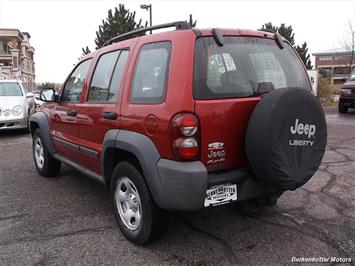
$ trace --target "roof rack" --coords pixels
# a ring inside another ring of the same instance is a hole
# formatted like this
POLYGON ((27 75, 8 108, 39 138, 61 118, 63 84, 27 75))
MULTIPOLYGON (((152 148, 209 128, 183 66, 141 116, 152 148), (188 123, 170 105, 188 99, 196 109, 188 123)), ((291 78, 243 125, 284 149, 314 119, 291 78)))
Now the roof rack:
POLYGON ((262 28, 263 29, 258 29, 258 31, 262 31, 271 33, 275 33, 276 32, 270 29, 262 28))
POLYGON ((135 37, 137 37, 137 34, 145 33, 145 32, 153 30, 174 27, 178 30, 185 29, 189 29, 190 27, 186 21, 177 21, 175 22, 168 23, 147 27, 138 29, 122 34, 119 35, 110 39, 104 43, 102 47, 124 40, 129 39, 135 37))

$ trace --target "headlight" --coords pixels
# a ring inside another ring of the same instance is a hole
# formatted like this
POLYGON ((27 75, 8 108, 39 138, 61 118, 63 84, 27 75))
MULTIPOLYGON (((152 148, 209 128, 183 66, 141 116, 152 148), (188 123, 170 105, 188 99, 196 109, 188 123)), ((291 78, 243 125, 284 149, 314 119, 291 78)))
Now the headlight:
POLYGON ((4 116, 6 116, 6 117, 10 115, 11 114, 11 110, 7 109, 3 111, 4 116))
POLYGON ((346 95, 350 95, 351 94, 351 90, 349 89, 341 89, 341 94, 346 95))
POLYGON ((23 107, 20 105, 15 106, 12 110, 12 114, 15 116, 16 116, 20 115, 23 111, 23 107))

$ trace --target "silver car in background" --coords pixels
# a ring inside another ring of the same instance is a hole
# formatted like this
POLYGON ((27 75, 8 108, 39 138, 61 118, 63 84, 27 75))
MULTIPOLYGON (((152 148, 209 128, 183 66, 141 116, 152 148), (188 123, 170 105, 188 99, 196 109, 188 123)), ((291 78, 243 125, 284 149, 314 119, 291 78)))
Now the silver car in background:
POLYGON ((4 130, 13 129, 28 129, 29 121, 28 123, 30 115, 35 112, 35 105, 34 96, 24 85, 21 81, 15 80, 0 80, 0 131, 4 130))

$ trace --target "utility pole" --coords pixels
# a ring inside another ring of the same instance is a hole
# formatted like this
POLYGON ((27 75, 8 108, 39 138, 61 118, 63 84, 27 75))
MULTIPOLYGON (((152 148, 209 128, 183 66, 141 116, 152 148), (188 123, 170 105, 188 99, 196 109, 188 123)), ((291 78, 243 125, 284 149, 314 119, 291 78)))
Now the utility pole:
MULTIPOLYGON (((151 27, 152 25, 152 4, 146 5, 148 4, 144 4, 140 5, 141 10, 142 9, 149 10, 150 24, 151 27)), ((152 34, 152 31, 150 31, 150 34, 152 34)))

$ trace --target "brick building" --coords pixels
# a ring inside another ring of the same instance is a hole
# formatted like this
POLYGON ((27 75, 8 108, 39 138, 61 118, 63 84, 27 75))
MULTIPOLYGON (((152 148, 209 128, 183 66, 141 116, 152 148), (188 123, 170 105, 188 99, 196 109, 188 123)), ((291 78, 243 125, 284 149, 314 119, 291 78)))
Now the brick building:
MULTIPOLYGON (((315 67, 318 71, 321 70, 331 79, 331 84, 344 84, 345 80, 351 73, 350 67, 351 55, 352 55, 351 51, 345 51, 341 49, 336 49, 327 51, 324 52, 314 53, 311 55, 315 56, 315 67)), ((355 70, 355 55, 352 64, 352 69, 355 70)))
POLYGON ((31 89, 35 87, 35 73, 34 54, 35 50, 30 44, 30 34, 26 32, 22 32, 17 29, 0 29, 0 79, 18 79, 23 81, 31 89))

